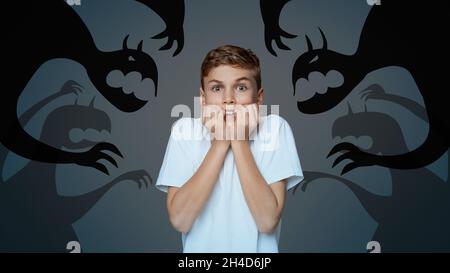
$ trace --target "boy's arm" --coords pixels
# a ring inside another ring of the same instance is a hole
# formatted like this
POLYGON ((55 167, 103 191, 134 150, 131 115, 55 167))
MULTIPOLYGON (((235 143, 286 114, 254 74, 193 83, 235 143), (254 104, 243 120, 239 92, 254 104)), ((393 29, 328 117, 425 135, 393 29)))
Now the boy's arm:
POLYGON ((231 145, 235 160, 241 184, 246 201, 255 221, 259 231, 265 233, 272 233, 278 225, 284 205, 286 190, 286 181, 282 180, 279 182, 268 185, 258 169, 250 149, 249 142, 245 140, 237 140, 231 141, 231 145))
POLYGON ((178 232, 186 233, 190 230, 197 217, 201 212, 213 189, 218 176, 223 165, 224 159, 230 145, 230 141, 214 140, 201 165, 190 179, 180 188, 174 187, 169 187, 167 199, 167 205, 170 222, 178 232))

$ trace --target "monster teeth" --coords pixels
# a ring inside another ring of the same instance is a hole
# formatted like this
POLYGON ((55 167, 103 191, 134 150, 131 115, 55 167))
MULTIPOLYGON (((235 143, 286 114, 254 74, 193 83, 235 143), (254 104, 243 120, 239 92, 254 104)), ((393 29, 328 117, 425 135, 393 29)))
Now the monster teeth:
POLYGON ((233 110, 226 110, 225 113, 227 115, 234 115, 235 111, 233 110))

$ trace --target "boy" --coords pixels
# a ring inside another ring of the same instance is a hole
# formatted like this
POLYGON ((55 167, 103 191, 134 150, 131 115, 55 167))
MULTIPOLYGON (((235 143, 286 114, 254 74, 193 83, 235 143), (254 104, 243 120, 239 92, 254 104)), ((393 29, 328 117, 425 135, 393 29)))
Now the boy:
POLYGON ((202 118, 182 118, 174 124, 156 186, 161 190, 168 192, 167 205, 170 222, 177 231, 182 232, 183 252, 278 252, 278 243, 280 228, 280 220, 285 200, 286 191, 296 185, 304 178, 291 129, 285 120, 276 115, 259 118, 258 106, 263 103, 263 92, 259 60, 252 51, 235 46, 228 45, 209 51, 202 64, 201 71, 200 101, 202 109, 202 118), (272 139, 270 146, 265 142, 268 138, 272 139))

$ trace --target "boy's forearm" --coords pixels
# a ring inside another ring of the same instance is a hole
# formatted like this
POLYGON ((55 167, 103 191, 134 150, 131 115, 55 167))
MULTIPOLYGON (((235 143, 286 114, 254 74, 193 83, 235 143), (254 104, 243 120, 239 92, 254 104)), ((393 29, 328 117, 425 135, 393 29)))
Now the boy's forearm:
POLYGON ((223 165, 224 160, 230 144, 223 141, 213 141, 211 147, 197 170, 191 178, 181 187, 177 191, 168 205, 171 221, 177 229, 185 233, 190 230, 197 217, 201 212, 213 189, 223 165))
POLYGON ((277 226, 280 218, 282 204, 278 204, 277 198, 276 196, 259 171, 250 149, 249 141, 232 141, 231 145, 235 160, 244 195, 249 208, 254 218, 260 232, 269 233, 277 226))

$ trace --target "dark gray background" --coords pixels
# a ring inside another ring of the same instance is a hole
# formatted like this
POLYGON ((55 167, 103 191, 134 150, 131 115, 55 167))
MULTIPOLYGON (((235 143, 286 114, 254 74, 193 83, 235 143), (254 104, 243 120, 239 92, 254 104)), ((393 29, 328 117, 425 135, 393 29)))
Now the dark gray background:
MULTIPOLYGON (((122 113, 107 102, 94 87, 88 78, 85 70, 79 63, 58 58, 45 63, 31 79, 19 101, 19 114, 41 99, 58 90, 66 80, 75 80, 85 87, 84 93, 77 98, 80 104, 88 104, 95 95, 95 106, 107 112, 112 119, 112 134, 108 140, 117 145, 125 157, 116 169, 108 165, 109 177, 95 170, 76 165, 59 165, 57 169, 57 184, 60 195, 77 195, 96 189, 118 175, 131 170, 144 169, 156 180, 161 165, 172 124, 177 119, 170 115, 173 105, 184 104, 194 109, 194 96, 198 96, 200 63, 210 49, 226 44, 232 44, 252 49, 260 58, 262 67, 262 78, 265 89, 265 104, 280 105, 280 115, 286 119, 293 129, 303 170, 328 172, 339 176, 342 166, 331 169, 332 160, 325 157, 336 142, 331 137, 331 127, 334 120, 347 112, 347 100, 355 112, 362 111, 364 104, 356 93, 374 83, 381 84, 387 92, 406 96, 423 104, 414 81, 408 72, 398 67, 388 67, 371 73, 357 86, 352 94, 331 111, 316 115, 304 115, 297 110, 291 82, 291 71, 296 58, 306 50, 304 35, 308 34, 316 48, 322 45, 318 25, 323 29, 328 39, 329 48, 349 55, 356 50, 361 29, 370 7, 365 0, 341 1, 293 0, 286 5, 281 14, 280 25, 287 31, 299 37, 285 41, 292 51, 277 50, 278 58, 269 54, 264 44, 264 28, 257 0, 235 1, 205 0, 186 0, 185 30, 185 46, 178 56, 172 57, 173 49, 166 51, 157 50, 166 42, 149 38, 165 29, 164 23, 158 15, 145 6, 130 0, 82 0, 82 5, 73 7, 87 25, 100 49, 106 51, 119 49, 125 36, 130 33, 129 46, 135 48, 140 40, 144 40, 144 50, 156 60, 159 72, 158 97, 151 95, 150 102, 136 113, 122 113)), ((181 236, 169 225, 165 204, 166 195, 152 186, 140 191, 133 182, 117 184, 83 217, 73 225, 85 252, 181 252, 181 236)), ((298 190, 295 195, 289 194, 283 216, 280 252, 365 252, 367 242, 371 240, 377 224, 367 213, 350 190, 341 184, 323 178, 323 182, 311 185, 306 192, 298 190)), ((369 110, 388 113, 400 123, 409 148, 417 147, 425 138, 428 126, 401 107, 384 102, 371 101, 366 104, 369 110)), ((388 170, 380 167, 364 167, 344 175, 375 194, 390 195, 391 182, 388 170)), ((74 103, 75 96, 71 95, 59 100, 36 115, 27 127, 27 131, 37 138, 46 115, 57 106, 74 103)), ((6 180, 25 165, 27 160, 10 153, 2 173, 6 180)), ((447 175, 447 155, 429 167, 445 180, 447 175)))

